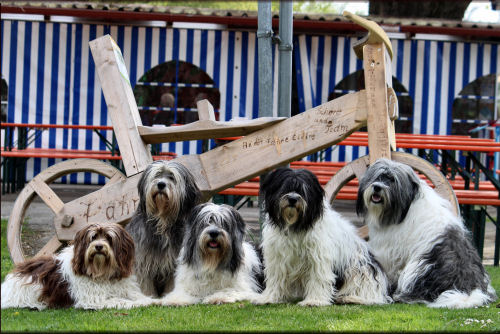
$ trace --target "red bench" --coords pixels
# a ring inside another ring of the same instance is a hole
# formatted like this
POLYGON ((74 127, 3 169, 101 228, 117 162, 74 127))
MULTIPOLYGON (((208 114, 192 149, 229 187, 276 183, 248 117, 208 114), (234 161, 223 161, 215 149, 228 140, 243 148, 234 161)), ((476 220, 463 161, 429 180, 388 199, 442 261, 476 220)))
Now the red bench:
MULTIPOLYGON (((85 158, 103 160, 120 160, 123 158, 119 155, 113 155, 110 151, 96 150, 88 150, 66 149, 36 148, 17 149, 15 148, 11 150, 1 149, 1 157, 24 158, 45 158, 68 159, 85 158)), ((161 152, 153 157, 154 160, 168 160, 176 158, 176 153, 172 152, 161 152)))
MULTIPOLYGON (((117 162, 123 158, 118 153, 107 150, 66 149, 52 148, 35 148, 31 147, 21 148, 15 148, 10 140, 10 133, 6 133, 4 147, 1 148, 0 154, 2 158, 2 165, 4 169, 2 176, 2 193, 13 192, 23 187, 25 183, 25 173, 23 168, 24 162, 22 159, 37 158, 72 159, 82 158, 113 161, 117 162), (20 160, 22 165, 18 164, 20 160)), ((47 129, 61 129, 92 130, 97 133, 102 140, 107 140, 98 132, 113 130, 112 126, 76 125, 44 124, 1 123, 1 128, 11 130, 17 128, 18 130, 25 129, 29 130, 34 129, 37 131, 34 137, 38 136, 43 131, 47 129)), ((153 156, 153 160, 169 160, 175 158, 176 154, 172 152, 161 152, 153 156)), ((107 143, 108 148, 114 147, 111 143, 107 143)), ((35 140, 30 134, 31 141, 35 140)))
MULTIPOLYGON (((456 194, 459 204, 488 205, 500 206, 500 201, 498 192, 490 181, 480 181, 478 190, 470 189, 464 191, 464 186, 465 182, 459 178, 455 180, 449 180, 456 194)), ((290 164, 290 168, 297 169, 304 168, 309 170, 317 176, 320 183, 324 186, 338 170, 340 170, 345 163, 335 162, 317 162, 295 161, 290 164)), ((224 195, 258 196, 259 190, 259 178, 256 177, 249 180, 219 192, 219 194, 224 195)), ((359 182, 356 178, 349 182, 341 189, 336 198, 342 200, 356 200, 359 182)), ((419 175, 420 178, 425 179, 431 187, 433 185, 423 175, 419 175)))
MULTIPOLYGON (((500 143, 496 142, 492 139, 472 138, 470 136, 448 135, 436 135, 406 134, 396 133, 397 148, 427 149, 433 149, 467 151, 487 153, 500 152, 500 143)), ((454 190, 460 204, 487 205, 500 205, 500 201, 498 192, 494 185, 489 181, 480 181, 477 190, 473 189, 465 190, 465 182, 460 176, 456 176, 454 179, 449 181, 454 190)), ((291 163, 291 168, 305 168, 313 172, 318 178, 321 184, 325 185, 337 171, 341 169, 345 164, 344 162, 322 162, 296 161, 291 163)), ((223 195, 236 195, 257 196, 259 189, 259 178, 255 178, 219 192, 223 195)), ((368 132, 354 132, 347 138, 337 145, 362 146, 368 146, 368 132)), ((354 179, 346 184, 337 195, 336 199, 355 200, 357 195, 358 180, 354 179)), ((238 139, 240 137, 233 137, 229 138, 221 138, 220 140, 225 141, 238 139)), ((424 175, 420 175, 421 179, 425 179, 424 175)), ((427 180, 430 185, 432 184, 427 180)))

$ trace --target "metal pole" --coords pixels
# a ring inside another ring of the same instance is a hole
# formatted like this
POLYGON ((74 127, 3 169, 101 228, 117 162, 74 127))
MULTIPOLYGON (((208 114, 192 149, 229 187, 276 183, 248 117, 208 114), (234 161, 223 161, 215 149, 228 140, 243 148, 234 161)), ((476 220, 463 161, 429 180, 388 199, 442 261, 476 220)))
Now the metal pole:
POLYGON ((279 48, 278 100, 278 116, 283 117, 291 117, 291 101, 292 79, 292 56, 293 44, 292 40, 293 36, 293 1, 280 1, 279 26, 279 35, 280 39, 279 48))
MULTIPOLYGON (((257 32, 258 46, 258 72, 259 106, 259 117, 271 117, 272 115, 273 96, 272 79, 272 26, 271 5, 271 1, 267 0, 258 2, 258 28, 257 32)), ((263 199, 260 195, 258 200, 259 212, 259 222, 261 227, 265 217, 263 206, 263 199)), ((260 187, 262 188, 263 181, 265 178, 265 174, 260 176, 260 187)))
POLYGON ((257 32, 258 44, 258 55, 259 105, 259 117, 272 117, 272 101, 273 97, 272 78, 272 37, 273 33, 272 28, 271 5, 271 1, 258 1, 258 28, 257 32))

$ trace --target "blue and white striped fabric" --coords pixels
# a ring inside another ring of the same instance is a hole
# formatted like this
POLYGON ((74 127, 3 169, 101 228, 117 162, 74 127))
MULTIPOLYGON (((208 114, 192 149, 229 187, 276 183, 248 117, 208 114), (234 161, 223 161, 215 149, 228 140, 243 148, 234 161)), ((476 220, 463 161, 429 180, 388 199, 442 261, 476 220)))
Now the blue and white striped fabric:
MULTIPOLYGON (((452 121, 451 117, 453 101, 466 85, 480 77, 499 72, 500 65, 499 48, 498 44, 418 40, 391 39, 394 55, 392 65, 392 73, 406 88, 414 103, 413 116, 413 133, 426 134, 450 134, 452 121)), ((296 35, 294 40, 298 90, 301 112, 327 101, 328 95, 344 77, 362 68, 362 62, 356 58, 351 45, 357 40, 352 38, 324 36, 296 35)), ((349 161, 366 154, 366 148, 337 146, 331 153, 327 152, 326 160, 339 161, 349 161)))
MULTIPOLYGON (((111 125, 87 42, 105 34, 110 34, 122 49, 132 84, 151 68, 171 60, 183 60, 200 67, 213 79, 221 97, 219 113, 221 121, 239 117, 254 118, 258 116, 257 42, 255 32, 165 28, 129 26, 34 22, 11 20, 1 20, 1 73, 8 86, 8 122, 95 125, 111 125)), ((394 57, 393 74, 408 90, 414 102, 414 133, 446 134, 451 131, 451 106, 459 91, 476 78, 492 73, 497 73, 500 66, 497 44, 393 39, 394 57)), ((356 58, 351 48, 355 38, 303 35, 294 36, 294 58, 296 66, 299 108, 303 111, 327 101, 328 95, 343 78, 362 67, 361 61, 356 58)), ((31 146, 40 147, 84 149, 105 149, 104 143, 91 131, 52 129, 43 133, 31 146)), ((334 161, 349 161, 366 154, 366 148, 340 146, 327 152, 326 159, 334 161)), ((202 147, 195 141, 192 142, 162 144, 162 150, 185 154, 199 153, 202 147)), ((29 159, 27 169, 28 180, 57 161, 53 159, 29 159)), ((102 178, 87 175, 71 181, 91 183, 102 182, 102 178)), ((278 68, 276 44, 273 49, 273 82, 277 82, 278 68)), ((274 84, 273 114, 277 109, 277 85, 274 84)), ((110 141, 112 135, 109 130, 104 133, 110 141)))
MULTIPOLYGON (((142 75, 153 67, 171 60, 183 60, 202 68, 215 82, 221 97, 219 113, 221 120, 229 120, 235 117, 255 118, 258 114, 257 48, 255 32, 161 28, 149 27, 33 22, 12 20, 1 20, 1 64, 2 78, 6 80, 8 87, 8 122, 95 125, 111 125, 101 88, 87 42, 109 33, 121 48, 133 87, 142 75)), ((106 149, 104 144, 93 131, 53 129, 45 132, 32 146, 39 147, 82 149, 106 149)), ((162 150, 185 154, 200 153, 201 147, 195 140, 191 142, 163 144, 162 150)), ((27 167, 27 180, 54 163, 54 159, 29 159, 27 167)), ((71 181, 90 183, 103 182, 101 177, 85 175, 71 181)), ((274 83, 277 79, 277 45, 273 49, 273 61, 274 83)), ((274 114, 277 109, 277 85, 274 85, 274 114)), ((109 141, 112 136, 111 131, 105 133, 109 141)))

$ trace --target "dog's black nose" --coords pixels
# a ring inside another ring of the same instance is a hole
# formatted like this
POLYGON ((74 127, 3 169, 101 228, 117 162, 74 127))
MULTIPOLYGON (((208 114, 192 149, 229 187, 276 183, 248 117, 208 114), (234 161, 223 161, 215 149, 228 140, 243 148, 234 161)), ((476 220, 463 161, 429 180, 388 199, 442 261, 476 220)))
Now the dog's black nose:
POLYGON ((103 245, 101 244, 96 244, 94 247, 96 251, 102 251, 103 247, 103 245))
POLYGON ((212 230, 208 231, 209 236, 214 239, 218 237, 220 233, 219 232, 218 230, 212 230))
POLYGON ((290 205, 293 205, 297 203, 300 198, 301 197, 297 194, 290 194, 286 196, 288 197, 287 198, 290 205))
POLYGON ((161 190, 162 190, 166 187, 166 183, 164 182, 158 182, 157 185, 158 189, 161 190))
POLYGON ((377 185, 374 185, 373 188, 374 192, 380 192, 381 191, 381 187, 377 185))

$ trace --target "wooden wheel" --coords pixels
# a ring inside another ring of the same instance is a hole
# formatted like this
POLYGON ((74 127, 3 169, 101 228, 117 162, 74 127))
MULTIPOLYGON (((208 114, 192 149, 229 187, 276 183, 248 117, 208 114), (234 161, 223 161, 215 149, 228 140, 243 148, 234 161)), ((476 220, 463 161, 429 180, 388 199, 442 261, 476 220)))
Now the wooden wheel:
MULTIPOLYGON (((48 185, 60 177, 74 173, 83 172, 97 173, 109 179, 105 186, 124 180, 126 177, 116 168, 106 163, 97 160, 87 159, 72 159, 54 165, 43 171, 31 180, 23 189, 18 196, 15 202, 8 222, 7 233, 7 241, 11 257, 15 264, 23 262, 25 257, 21 241, 22 226, 25 219, 26 212, 37 194, 55 215, 64 207, 64 203, 52 189, 48 185)), ((58 239, 57 235, 53 235, 51 239, 33 256, 38 256, 51 254, 58 250, 62 244, 58 239)))
MULTIPOLYGON (((459 205, 453 189, 443 174, 430 163, 422 158, 403 152, 391 152, 391 159, 395 161, 409 165, 415 170, 425 175, 432 183, 435 187, 435 190, 444 198, 449 200, 456 215, 459 216, 459 205)), ((366 155, 345 165, 340 171, 335 174, 325 187, 325 191, 327 198, 329 198, 330 203, 334 201, 336 196, 342 187, 356 177, 360 180, 369 166, 369 156, 366 155)), ((366 226, 363 226, 358 233, 363 237, 368 237, 368 230, 366 226)))

